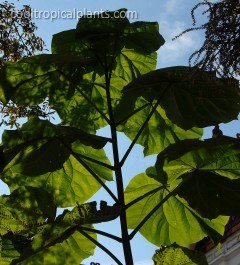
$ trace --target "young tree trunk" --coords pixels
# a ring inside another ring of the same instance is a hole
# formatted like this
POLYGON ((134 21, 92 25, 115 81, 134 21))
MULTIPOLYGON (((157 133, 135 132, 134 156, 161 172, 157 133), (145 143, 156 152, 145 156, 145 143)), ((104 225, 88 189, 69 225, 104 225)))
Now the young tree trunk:
POLYGON ((106 80, 106 89, 108 108, 109 115, 110 121, 111 133, 112 143, 112 147, 114 163, 114 167, 117 187, 117 191, 119 203, 121 207, 120 221, 121 227, 122 242, 124 255, 125 259, 125 264, 128 265, 133 265, 133 260, 130 242, 130 238, 128 232, 127 224, 126 211, 124 196, 124 189, 122 171, 122 167, 119 158, 118 143, 116 126, 113 113, 111 101, 110 84, 110 78, 106 72, 105 78, 106 80))

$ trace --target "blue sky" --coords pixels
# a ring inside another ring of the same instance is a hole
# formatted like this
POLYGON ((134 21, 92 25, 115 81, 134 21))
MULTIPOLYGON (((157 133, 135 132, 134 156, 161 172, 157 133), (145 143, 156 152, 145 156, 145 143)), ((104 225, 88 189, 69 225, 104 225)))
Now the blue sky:
MULTIPOLYGON (((199 47, 203 36, 201 32, 196 32, 185 35, 173 42, 170 40, 176 35, 185 29, 191 26, 191 18, 190 14, 191 8, 199 1, 193 0, 154 0, 150 1, 142 0, 133 0, 129 1, 123 0, 67 0, 36 1, 32 0, 21 0, 18 4, 29 4, 34 8, 38 10, 62 10, 69 11, 74 9, 81 10, 86 9, 90 11, 107 10, 114 10, 125 7, 129 10, 138 11, 138 20, 151 21, 158 21, 160 25, 160 31, 167 43, 162 47, 158 53, 158 68, 176 65, 187 65, 189 55, 199 47)), ((136 146, 131 155, 127 161, 123 170, 125 186, 131 178, 137 174, 142 172, 148 167, 154 164, 155 160, 155 156, 143 157, 141 146, 136 146)), ((55 33, 75 27, 77 22, 76 20, 66 19, 58 19, 52 22, 48 19, 36 19, 36 23, 38 27, 38 35, 42 36, 46 44, 46 48, 50 50, 51 37, 55 33)), ((146 241, 140 234, 132 242, 133 253, 136 265, 147 265, 152 264, 151 258, 157 247, 146 241)), ((98 262, 102 265, 114 265, 110 258, 97 249, 94 256, 83 263, 88 265, 91 261, 98 262)), ((122 259, 122 250, 120 245, 114 243, 99 237, 100 241, 122 259)), ((110 223, 96 226, 98 228, 115 234, 119 234, 118 227, 119 227, 118 220, 110 223)), ((222 127, 225 134, 235 136, 238 131, 239 124, 238 120, 222 127)), ((122 155, 130 143, 126 137, 120 134, 119 143, 120 152, 122 155)), ((90 200, 108 200, 108 196, 102 190, 90 200)), ((211 133, 211 128, 205 129, 205 137, 209 137, 211 133)), ((98 133, 104 135, 109 133, 107 129, 103 129, 98 133)), ((111 154, 109 146, 106 146, 107 153, 111 160, 111 154)), ((7 188, 2 185, 1 193, 7 192, 7 188)), ((115 183, 110 183, 109 187, 114 188, 115 183)))

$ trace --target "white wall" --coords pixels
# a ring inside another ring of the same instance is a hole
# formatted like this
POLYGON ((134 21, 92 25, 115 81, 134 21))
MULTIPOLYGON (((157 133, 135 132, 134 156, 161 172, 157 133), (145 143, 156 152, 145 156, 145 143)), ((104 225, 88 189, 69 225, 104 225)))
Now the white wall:
POLYGON ((227 239, 222 245, 220 249, 216 248, 213 249, 209 251, 206 255, 209 265, 240 265, 240 231, 238 231, 227 239))

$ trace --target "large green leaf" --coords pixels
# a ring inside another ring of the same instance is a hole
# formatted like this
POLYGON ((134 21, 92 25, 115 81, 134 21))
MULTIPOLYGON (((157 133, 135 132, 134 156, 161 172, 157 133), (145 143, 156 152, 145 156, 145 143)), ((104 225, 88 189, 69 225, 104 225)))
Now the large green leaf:
MULTIPOLYGON (((104 54, 103 49, 107 49, 105 54, 116 57, 115 64, 113 68, 114 74, 130 82, 142 74, 144 74, 156 68, 157 55, 156 51, 164 44, 164 40, 159 33, 158 23, 152 22, 140 22, 130 23, 124 18, 117 19, 113 17, 109 19, 96 17, 89 18, 89 16, 80 19, 76 30, 65 31, 54 35, 52 42, 52 53, 72 53, 81 54, 87 50, 89 54, 92 49, 92 57, 97 55, 101 58, 104 54), (100 42, 104 41, 99 50, 96 50, 100 42), (119 50, 113 50, 117 48, 119 50)), ((114 12, 108 12, 109 16, 113 16, 114 12)))
POLYGON ((86 95, 91 99, 91 91, 89 82, 83 82, 83 75, 90 71, 95 64, 93 59, 90 60, 82 59, 78 56, 69 54, 67 55, 57 55, 41 55, 23 59, 18 62, 9 64, 0 73, 1 78, 0 85, 1 92, 0 99, 4 102, 11 100, 19 104, 32 106, 33 105, 39 104, 48 98, 50 106, 57 111, 65 124, 77 125, 86 131, 95 131, 89 123, 94 121, 90 119, 86 124, 86 117, 95 115, 96 111, 81 95, 76 94, 76 88, 80 89, 80 82, 84 88, 87 85, 88 89, 86 95), (73 113, 72 108, 83 105, 83 106, 73 113), (78 121, 82 121, 79 125, 78 121), (85 112, 87 112, 85 117, 85 112))
POLYGON ((217 174, 221 175, 230 179, 239 179, 240 175, 240 141, 237 139, 229 137, 223 137, 215 139, 208 139, 204 141, 194 140, 186 140, 182 141, 170 146, 159 155, 157 160, 156 167, 160 176, 162 169, 167 173, 169 181, 170 180, 176 179, 185 173, 189 173, 197 171, 210 171, 217 174))
POLYGON ((5 156, 8 162, 3 171, 2 178, 10 187, 11 191, 21 186, 30 186, 43 188, 50 192, 54 197, 54 201, 57 206, 66 207, 75 205, 76 201, 83 203, 96 193, 101 186, 97 180, 92 175, 92 173, 96 174, 103 182, 107 180, 112 180, 112 174, 111 170, 92 161, 93 159, 103 163, 110 164, 103 149, 98 149, 105 145, 106 141, 104 138, 88 134, 78 129, 69 127, 52 125, 51 122, 32 119, 19 130, 11 131, 5 131, 3 137, 3 145, 5 149, 5 156))
MULTIPOLYGON (((69 264, 79 264, 80 262, 94 253, 95 244, 81 234, 80 229, 82 227, 89 227, 88 223, 91 223, 91 220, 97 212, 95 204, 91 203, 84 205, 80 205, 75 208, 71 212, 67 211, 62 214, 53 222, 49 222, 44 224, 34 231, 31 230, 24 234, 23 233, 14 235, 10 234, 5 235, 2 239, 1 255, 0 262, 6 264, 47 264, 58 264, 62 265, 69 264)), ((96 235, 91 232, 87 232, 87 234, 96 240, 96 235)))
POLYGON ((41 103, 44 99, 48 97, 51 104, 57 101, 58 97, 64 97, 69 98, 74 90, 73 85, 80 82, 82 80, 82 76, 85 72, 85 68, 90 62, 83 58, 75 55, 59 55, 44 54, 22 59, 15 63, 7 63, 0 72, 0 92, 1 90, 0 100, 5 103, 11 100, 17 103, 25 105, 35 105, 41 103))
POLYGON ((183 66, 178 66, 174 67, 164 68, 146 74, 135 80, 126 87, 123 91, 130 97, 137 97, 142 96, 146 99, 151 102, 161 97, 160 105, 166 112, 167 117, 173 122, 182 128, 187 129, 191 128, 194 126, 203 128, 204 127, 217 124, 223 122, 228 122, 237 118, 240 108, 240 104, 239 81, 232 79, 221 79, 215 77, 215 73, 205 72, 196 68, 192 68, 183 66))
POLYGON ((169 182, 163 186, 157 179, 157 175, 155 178, 151 178, 144 174, 140 174, 133 178, 126 189, 125 194, 126 202, 129 203, 141 196, 146 195, 146 196, 131 206, 127 211, 128 227, 134 229, 153 209, 159 205, 158 209, 153 213, 140 230, 140 232, 147 240, 156 245, 168 245, 175 242, 183 247, 199 241, 207 235, 211 236, 215 241, 219 241, 224 232, 224 228, 229 218, 220 216, 220 217, 211 220, 204 218, 199 214, 182 198, 177 195, 177 190, 174 183, 169 182), (166 200, 162 205, 163 200, 166 200), (172 196, 169 198, 166 196, 172 196))
MULTIPOLYGON (((74 126, 78 125, 78 127, 86 131, 95 131, 92 125, 93 121, 92 116, 96 119, 100 116, 93 107, 82 95, 78 93, 78 89, 83 89, 86 97, 90 100, 94 101, 94 92, 91 88, 92 82, 86 81, 83 80, 83 75, 88 76, 87 73, 92 70, 95 64, 94 59, 89 60, 80 58, 79 56, 70 54, 64 55, 54 54, 56 55, 41 55, 23 59, 18 62, 7 64, 3 69, 0 74, 1 79, 0 84, 0 99, 5 103, 11 100, 22 105, 33 106, 41 103, 47 98, 51 107, 57 111, 64 124, 69 124, 74 126), (85 119, 90 116, 89 120, 85 119)), ((94 126, 98 128, 106 124, 99 124, 94 126)))
POLYGON ((52 42, 52 50, 55 54, 61 52, 75 54, 85 54, 86 57, 92 58, 97 56, 99 64, 94 67, 90 72, 84 75, 82 84, 75 92, 71 99, 67 100, 63 97, 63 102, 58 101, 60 105, 57 110, 64 123, 69 123, 80 128, 85 128, 89 131, 93 131, 106 125, 106 122, 96 109, 87 102, 82 93, 97 106, 97 108, 108 117, 108 115, 105 86, 105 72, 102 65, 108 63, 108 69, 111 65, 112 70, 110 88, 111 92, 112 104, 114 107, 121 98, 121 89, 134 79, 156 68, 157 58, 156 50, 165 43, 162 37, 159 33, 158 24, 151 22, 141 22, 129 23, 126 18, 120 19, 113 18, 114 12, 106 12, 110 19, 95 16, 91 17, 84 17, 80 19, 76 30, 67 31, 54 35, 52 42))
POLYGON ((172 245, 167 247, 163 247, 162 249, 156 251, 155 255, 153 257, 154 265, 203 265, 208 265, 205 255, 202 253, 190 250, 189 249, 178 246, 175 244, 172 245))
POLYGON ((53 198, 49 193, 42 189, 30 187, 20 187, 14 191, 9 195, 4 195, 0 197, 0 231, 1 235, 9 233, 19 233, 28 231, 36 227, 45 223, 46 219, 51 220, 55 219, 56 208, 53 202, 53 198))
MULTIPOLYGON (((94 132, 107 124, 101 113, 108 115, 107 106, 105 95, 106 94, 105 87, 106 82, 105 75, 107 69, 117 81, 111 80, 111 95, 113 99, 113 105, 115 105, 115 101, 120 99, 120 91, 125 85, 141 75, 155 69, 157 59, 156 50, 165 42, 158 31, 158 23, 146 22, 130 23, 126 17, 120 18, 114 17, 114 12, 105 12, 102 16, 82 17, 79 21, 76 30, 65 31, 53 36, 52 49, 53 55, 42 55, 23 59, 16 63, 9 64, 1 71, 0 86, 1 93, 0 99, 5 102, 11 100, 17 103, 25 105, 35 105, 41 103, 45 98, 49 98, 49 103, 52 108, 57 111, 63 123, 69 125, 80 128, 88 132, 94 132)), ((121 15, 127 10, 119 10, 121 15)))
MULTIPOLYGON (((103 55, 112 56, 112 51, 115 41, 116 35, 123 34, 124 28, 130 24, 128 20, 124 14, 126 14, 125 8, 120 10, 111 12, 107 11, 102 13, 101 15, 83 16, 80 19, 77 25, 76 29, 66 31, 58 33, 53 36, 52 45, 52 53, 68 53, 81 54, 87 57, 94 57, 96 54, 100 56, 99 58, 103 59, 103 55), (122 12, 122 17, 117 18, 114 16, 114 12, 122 12)), ((119 45, 118 43, 115 45, 119 45)))
POLYGON ((83 16, 79 21, 75 31, 74 29, 58 33, 53 36, 52 45, 52 53, 66 53, 83 54, 86 56, 91 56, 93 57, 97 54, 102 60, 104 55, 111 58, 119 54, 124 46, 128 49, 133 49, 140 54, 148 54, 157 51, 164 43, 164 39, 159 33, 158 23, 154 22, 138 22, 130 23, 126 17, 126 9, 123 9, 111 12, 107 11, 102 13, 101 15, 83 16), (121 17, 116 17, 116 13, 121 13, 121 17))
MULTIPOLYGON (((11 236, 5 236, 1 238, 1 255, 0 260, 1 264, 6 265, 57 265, 66 265, 79 264, 85 259, 94 254, 95 245, 91 241, 87 239, 77 231, 70 235, 64 240, 60 241, 53 245, 49 245, 49 246, 37 251, 30 250, 31 245, 35 241, 29 238, 22 236, 15 235, 11 236)), ((96 239, 96 235, 88 232, 89 235, 95 239, 96 239)), ((59 239, 62 235, 59 230, 59 239)))
POLYGON ((228 137, 214 139, 210 139, 203 142, 195 140, 186 140, 173 145, 168 148, 159 154, 156 165, 159 176, 163 176, 165 171, 165 178, 158 178, 162 183, 173 182, 176 186, 182 184, 178 194, 186 200, 195 209, 203 216, 210 218, 214 218, 220 215, 237 215, 240 210, 239 204, 231 202, 240 201, 240 142, 236 139, 228 137))
POLYGON ((196 210, 203 216, 209 218, 215 218, 220 215, 235 216, 240 212, 240 205, 233 202, 238 202, 240 199, 240 179, 236 180, 232 180, 214 173, 207 171, 195 171, 195 172, 184 174, 182 178, 184 182, 180 189, 178 193, 181 197, 188 201, 189 205, 196 210))
MULTIPOLYGON (((79 264, 85 259, 94 254, 95 244, 90 241, 83 236, 80 232, 76 231, 64 241, 53 246, 51 246, 40 251, 35 253, 28 258, 24 259, 22 262, 18 263, 13 261, 12 264, 27 265, 53 265, 57 264, 62 265, 66 265, 79 264)), ((97 239, 95 234, 87 232, 96 240, 97 239)))
POLYGON ((157 57, 156 51, 163 45, 165 41, 159 33, 158 23, 150 22, 135 22, 126 27, 123 34, 122 38, 119 40, 123 47, 120 52, 116 59, 115 67, 112 72, 117 76, 121 77, 129 83, 142 75, 156 69, 157 57))
MULTIPOLYGON (((144 155, 156 154, 160 152, 164 149, 171 144, 179 141, 185 139, 197 138, 201 138, 202 134, 202 129, 194 128, 190 130, 186 131, 182 129, 174 124, 167 118, 164 110, 159 106, 154 113, 149 121, 145 127, 138 140, 137 143, 144 146, 144 155)), ((142 107, 142 106, 146 105, 141 111, 135 114, 124 123, 122 125, 118 126, 118 130, 123 131, 132 141, 146 120, 152 109, 152 104, 147 105, 147 100, 142 99, 138 99, 135 105, 135 110, 142 107)), ((131 104, 121 105, 121 108, 117 107, 116 115, 119 120, 119 115, 124 118, 124 112, 128 111, 129 108, 131 108, 131 104)))

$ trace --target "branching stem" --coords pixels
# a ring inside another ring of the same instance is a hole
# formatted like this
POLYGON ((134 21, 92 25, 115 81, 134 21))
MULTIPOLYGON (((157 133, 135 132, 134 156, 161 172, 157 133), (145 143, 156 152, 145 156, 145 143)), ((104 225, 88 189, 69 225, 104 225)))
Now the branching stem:
POLYGON ((148 192, 132 201, 125 206, 125 209, 127 209, 141 200, 152 194, 153 194, 164 188, 164 186, 160 187, 159 187, 155 189, 148 192))
POLYGON ((127 116, 123 119, 116 123, 116 127, 117 126, 123 123, 133 116, 137 113, 144 109, 148 106, 152 104, 151 103, 147 103, 145 104, 132 112, 132 113, 127 116))
POLYGON ((79 157, 92 162, 102 166, 111 170, 114 170, 114 167, 113 166, 97 160, 87 156, 73 152, 76 156, 80 156, 79 157))
POLYGON ((96 105, 96 104, 93 103, 85 94, 86 93, 84 93, 80 90, 82 89, 76 88, 77 90, 87 102, 91 105, 92 105, 92 106, 104 119, 109 125, 110 123, 110 121, 107 117, 96 105))
POLYGON ((143 218, 143 219, 132 232, 129 236, 130 241, 142 227, 151 217, 167 200, 175 194, 175 191, 170 192, 161 202, 160 202, 149 212, 145 218, 143 218))
POLYGON ((116 263, 116 264, 121 265, 123 265, 117 257, 110 251, 100 243, 96 240, 86 233, 81 229, 79 229, 79 231, 82 235, 88 239, 101 249, 113 259, 116 263))
POLYGON ((120 163, 121 167, 123 166, 126 160, 131 152, 133 148, 137 142, 143 131, 147 125, 157 108, 159 104, 162 99, 163 96, 167 90, 171 87, 172 83, 169 83, 166 87, 162 92, 157 101, 150 112, 148 116, 143 124, 135 137, 127 150, 120 163))
POLYGON ((79 157, 79 155, 72 151, 70 147, 63 142, 62 142, 69 151, 78 162, 93 176, 99 183, 107 192, 117 204, 118 202, 118 200, 111 190, 109 189, 97 174, 86 164, 84 160, 79 157))
POLYGON ((86 231, 92 232, 103 236, 107 237, 116 241, 120 243, 122 243, 122 239, 116 236, 103 231, 91 228, 85 227, 81 227, 81 230, 86 231))

